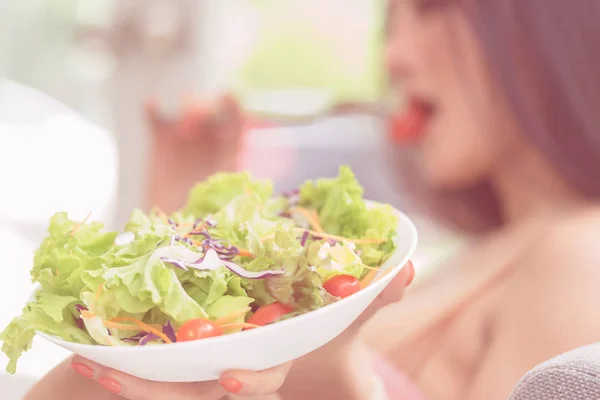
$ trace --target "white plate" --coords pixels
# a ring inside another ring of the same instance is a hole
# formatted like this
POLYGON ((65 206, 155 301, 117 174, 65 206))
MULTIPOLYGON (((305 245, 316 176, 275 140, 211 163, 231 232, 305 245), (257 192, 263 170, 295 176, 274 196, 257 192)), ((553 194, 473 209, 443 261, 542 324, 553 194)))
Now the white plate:
POLYGON ((413 254, 417 244, 417 231, 411 220, 405 214, 399 213, 399 224, 397 234, 397 250, 384 265, 384 268, 393 268, 390 272, 361 291, 341 301, 303 315, 257 329, 213 338, 189 342, 139 347, 108 347, 97 345, 85 345, 73 343, 42 333, 37 333, 42 337, 64 348, 107 367, 113 368, 143 379, 166 382, 192 382, 214 380, 218 378, 222 372, 233 369, 241 369, 258 371, 279 365, 307 354, 326 344, 344 331, 387 286, 413 254))

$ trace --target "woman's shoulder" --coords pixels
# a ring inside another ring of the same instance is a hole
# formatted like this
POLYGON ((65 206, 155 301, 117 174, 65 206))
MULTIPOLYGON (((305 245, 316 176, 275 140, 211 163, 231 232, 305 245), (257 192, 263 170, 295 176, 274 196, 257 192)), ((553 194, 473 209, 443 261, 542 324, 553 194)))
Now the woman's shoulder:
MULTIPOLYGON (((600 303, 600 240, 600 207, 591 207, 547 223, 524 254, 519 263, 519 270, 505 287, 514 300, 505 302, 507 307, 518 308, 524 313, 541 312, 555 312, 558 303, 564 304, 564 309, 575 309, 583 311, 600 303)), ((583 314, 577 311, 577 315, 583 314)))
POLYGON ((600 277, 600 206, 586 208, 555 219, 544 225, 530 249, 525 253, 524 257, 527 261, 527 268, 523 269, 526 273, 538 275, 551 273, 565 275, 589 274, 600 277))

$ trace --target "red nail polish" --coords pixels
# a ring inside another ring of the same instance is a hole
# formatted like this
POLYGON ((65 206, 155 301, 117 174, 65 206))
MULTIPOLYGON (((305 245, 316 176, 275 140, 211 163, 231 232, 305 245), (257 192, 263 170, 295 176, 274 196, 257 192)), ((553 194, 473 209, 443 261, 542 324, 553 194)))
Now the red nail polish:
POLYGON ((86 378, 92 378, 92 377, 94 373, 93 369, 83 364, 79 363, 72 363, 71 365, 74 370, 78 373, 86 378))
POLYGON ((119 394, 121 391, 121 384, 118 382, 110 378, 99 378, 98 383, 110 392, 115 394, 119 394))
POLYGON ((231 378, 223 378, 219 380, 220 384, 222 385, 224 389, 231 393, 238 393, 240 392, 242 388, 242 384, 237 379, 231 378))
POLYGON ((412 262, 409 261, 407 267, 408 268, 410 269, 409 276, 408 278, 405 286, 407 287, 412 284, 413 281, 415 277, 415 270, 413 265, 412 262))

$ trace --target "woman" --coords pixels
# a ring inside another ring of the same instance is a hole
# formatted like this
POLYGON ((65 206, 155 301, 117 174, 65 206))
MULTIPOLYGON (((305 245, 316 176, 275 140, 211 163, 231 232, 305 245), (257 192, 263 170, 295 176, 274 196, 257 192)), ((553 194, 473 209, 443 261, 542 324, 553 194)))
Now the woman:
MULTIPOLYGON (((221 381, 230 392, 252 396, 277 390, 282 399, 369 399, 377 393, 373 372, 385 381, 389 399, 468 400, 505 400, 520 377, 534 365, 557 354, 600 339, 600 319, 594 317, 600 294, 596 287, 600 276, 600 249, 595 245, 600 223, 600 180, 594 175, 600 168, 600 3, 596 0, 569 2, 561 0, 389 0, 388 62, 391 76, 412 99, 411 129, 415 139, 425 188, 415 189, 415 195, 427 194, 433 209, 441 219, 464 231, 477 232, 467 250, 438 274, 438 280, 416 287, 402 303, 382 307, 362 327, 358 341, 354 329, 318 351, 289 365, 261 373, 226 373, 221 381), (372 369, 370 350, 381 354, 372 369)), ((135 399, 211 399, 220 396, 189 385, 164 385, 138 381, 77 358, 77 366, 85 376, 114 376, 124 397, 135 399)), ((59 369, 29 395, 29 399, 44 398, 60 382, 75 382, 86 390, 85 398, 92 398, 91 386, 59 369)), ((221 123, 220 134, 240 132, 238 117, 221 123)), ((398 293, 410 280, 410 267, 397 280, 398 293)))

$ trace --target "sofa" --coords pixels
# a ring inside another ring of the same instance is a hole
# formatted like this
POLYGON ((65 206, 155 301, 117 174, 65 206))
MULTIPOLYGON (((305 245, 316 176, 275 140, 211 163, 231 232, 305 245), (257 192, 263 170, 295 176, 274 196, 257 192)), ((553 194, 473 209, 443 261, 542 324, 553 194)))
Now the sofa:
POLYGON ((517 385, 509 400, 591 400, 600 399, 600 343, 579 348, 568 353, 559 356, 536 367, 526 374, 517 385))

